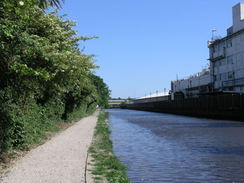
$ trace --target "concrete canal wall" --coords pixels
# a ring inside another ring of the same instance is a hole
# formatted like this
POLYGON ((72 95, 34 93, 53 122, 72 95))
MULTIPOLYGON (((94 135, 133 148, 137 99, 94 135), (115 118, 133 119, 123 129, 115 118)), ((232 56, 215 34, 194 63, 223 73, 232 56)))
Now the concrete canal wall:
POLYGON ((152 102, 138 103, 123 105, 122 108, 139 110, 156 112, 171 113, 185 115, 204 117, 211 118, 229 119, 236 120, 240 120, 244 121, 244 94, 223 94, 221 95, 211 95, 201 96, 198 98, 192 98, 180 100, 176 100, 160 101, 152 102))

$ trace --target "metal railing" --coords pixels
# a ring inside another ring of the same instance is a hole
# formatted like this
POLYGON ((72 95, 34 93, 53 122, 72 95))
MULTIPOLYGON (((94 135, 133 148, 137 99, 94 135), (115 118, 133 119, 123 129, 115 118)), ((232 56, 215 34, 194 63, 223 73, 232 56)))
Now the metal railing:
POLYGON ((227 81, 223 81, 222 84, 223 87, 230 87, 235 86, 244 85, 244 78, 240 78, 240 79, 231 80, 227 81))

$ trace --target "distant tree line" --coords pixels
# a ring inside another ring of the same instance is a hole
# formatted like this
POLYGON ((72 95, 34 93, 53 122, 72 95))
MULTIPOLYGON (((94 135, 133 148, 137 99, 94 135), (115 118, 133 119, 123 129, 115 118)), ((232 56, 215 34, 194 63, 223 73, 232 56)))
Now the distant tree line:
POLYGON ((93 63, 93 56, 84 54, 79 48, 79 41, 85 41, 93 38, 91 37, 79 37, 74 29, 75 23, 68 19, 62 16, 57 16, 57 12, 46 13, 45 9, 51 5, 59 7, 61 1, 55 0, 1 0, 0 3, 0 101, 0 152, 10 148, 23 148, 45 136, 45 132, 51 130, 55 130, 55 122, 62 121, 66 122, 77 119, 89 113, 93 112, 97 105, 107 107, 109 95, 109 90, 103 79, 95 75, 93 70, 98 67, 93 63))

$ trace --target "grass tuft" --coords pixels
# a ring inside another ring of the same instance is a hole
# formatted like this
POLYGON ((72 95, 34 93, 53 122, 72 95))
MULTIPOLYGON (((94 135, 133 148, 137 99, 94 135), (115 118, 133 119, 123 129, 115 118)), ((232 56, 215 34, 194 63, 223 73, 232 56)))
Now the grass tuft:
POLYGON ((109 137, 110 133, 109 127, 107 119, 107 115, 104 111, 100 111, 97 124, 95 131, 93 142, 89 150, 90 156, 93 158, 92 163, 93 169, 92 167, 91 173, 93 174, 95 182, 100 182, 105 177, 108 182, 113 183, 130 183, 129 179, 127 178, 126 171, 126 167, 123 165, 121 163, 115 155, 114 157, 113 150, 113 146, 111 141, 109 137))

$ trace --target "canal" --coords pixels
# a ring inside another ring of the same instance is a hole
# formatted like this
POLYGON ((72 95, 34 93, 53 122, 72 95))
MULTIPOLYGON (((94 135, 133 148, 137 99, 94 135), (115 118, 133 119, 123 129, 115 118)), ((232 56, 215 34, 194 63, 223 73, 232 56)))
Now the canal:
POLYGON ((107 110, 109 116, 109 120, 111 132, 111 139, 113 143, 115 154, 128 169, 128 176, 132 183, 167 183, 171 182, 176 183, 196 183, 200 182, 217 183, 231 183, 244 182, 244 123, 242 122, 215 120, 198 118, 167 114, 128 110, 114 109, 107 110))

